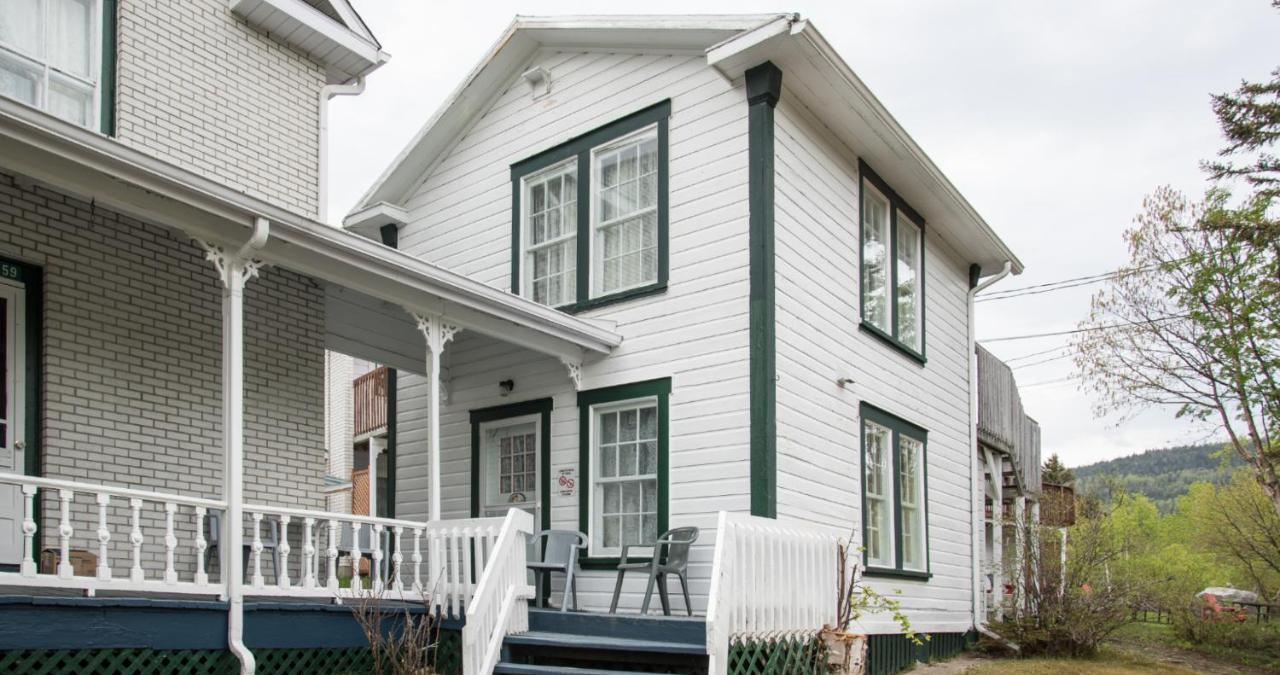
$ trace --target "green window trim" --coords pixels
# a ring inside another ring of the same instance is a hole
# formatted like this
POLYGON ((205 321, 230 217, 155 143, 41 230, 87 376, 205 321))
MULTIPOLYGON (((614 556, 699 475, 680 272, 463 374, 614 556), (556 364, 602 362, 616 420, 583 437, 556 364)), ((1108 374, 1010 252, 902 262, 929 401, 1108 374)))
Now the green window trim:
MULTIPOLYGON (((591 532, 593 487, 591 480, 593 450, 592 425, 594 417, 593 407, 645 398, 656 398, 658 404, 657 531, 659 535, 669 529, 669 400, 672 381, 669 377, 578 392, 579 418, 579 530, 587 534, 589 543, 594 540, 591 532)), ((579 561, 584 569, 615 569, 620 559, 614 556, 591 556, 589 550, 588 555, 579 561)))
POLYGON ((868 576, 896 577, 905 579, 928 580, 931 576, 931 564, 929 528, 928 451, 927 430, 904 420, 870 404, 863 402, 860 407, 859 435, 860 443, 860 465, 859 482, 861 486, 861 510, 864 574, 868 576), (873 566, 869 564, 866 549, 868 529, 866 483, 866 422, 872 422, 890 431, 890 456, 892 460, 891 476, 894 536, 893 547, 894 567, 873 566), (921 442, 921 466, 923 525, 923 551, 925 563, 923 571, 903 569, 903 552, 898 440, 901 435, 921 442))
POLYGON ((101 69, 99 87, 100 110, 99 125, 102 134, 113 137, 116 133, 115 101, 117 66, 118 30, 118 0, 102 0, 102 10, 101 69))
POLYGON ((858 233, 859 260, 856 281, 859 292, 859 328, 923 365, 927 363, 926 348, 927 305, 926 300, 926 221, 864 161, 859 159, 860 186, 859 193, 858 233), (866 320, 866 289, 862 281, 863 267, 865 263, 865 238, 862 232, 866 197, 865 183, 869 183, 889 201, 889 252, 886 259, 886 282, 891 290, 897 286, 897 238, 899 213, 903 214, 920 229, 919 297, 920 309, 920 347, 918 351, 901 340, 898 335, 898 302, 893 298, 889 303, 889 332, 866 320))
POLYGON ((551 528, 550 478, 551 470, 550 464, 551 414, 553 407, 553 398, 543 398, 470 411, 471 459, 470 509, 472 518, 480 517, 480 479, 481 463, 480 426, 485 423, 526 416, 539 415, 539 477, 538 481, 540 528, 546 530, 551 528))
POLYGON ((669 120, 671 113, 671 100, 667 99, 571 139, 561 144, 511 165, 512 195, 511 228, 511 292, 516 295, 523 295, 521 270, 523 253, 521 224, 522 218, 522 185, 525 177, 569 160, 577 161, 577 178, 576 301, 555 307, 571 314, 637 298, 666 292, 669 275, 669 120), (593 149, 651 126, 656 126, 658 143, 657 246, 657 277, 654 283, 591 298, 591 249, 592 231, 591 158, 593 149))

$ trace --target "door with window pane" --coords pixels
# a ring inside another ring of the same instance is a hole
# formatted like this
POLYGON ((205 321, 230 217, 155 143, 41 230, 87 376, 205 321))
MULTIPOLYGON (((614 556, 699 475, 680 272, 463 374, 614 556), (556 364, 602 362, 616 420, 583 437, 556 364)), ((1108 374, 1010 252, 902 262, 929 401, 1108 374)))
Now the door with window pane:
MULTIPOLYGON (((0 389, 0 448, 0 471, 21 474, 25 473, 24 430, 25 403, 24 398, 24 373, 25 369, 24 320, 25 290, 5 281, 0 281, 0 365, 3 369, 3 385, 0 389)), ((23 515, 22 495, 18 486, 0 485, 0 565, 17 565, 21 562, 23 544, 21 526, 23 515)))
POLYGON ((482 455, 480 480, 482 517, 504 516, 511 507, 524 509, 533 515, 535 524, 540 523, 539 514, 540 504, 539 495, 540 419, 536 415, 502 420, 482 424, 480 430, 482 455))
POLYGON ((652 399, 636 402, 596 409, 593 490, 597 506, 593 509, 597 520, 593 529, 593 555, 617 555, 626 544, 651 546, 657 537, 658 504, 657 499, 658 447, 658 403, 652 399))

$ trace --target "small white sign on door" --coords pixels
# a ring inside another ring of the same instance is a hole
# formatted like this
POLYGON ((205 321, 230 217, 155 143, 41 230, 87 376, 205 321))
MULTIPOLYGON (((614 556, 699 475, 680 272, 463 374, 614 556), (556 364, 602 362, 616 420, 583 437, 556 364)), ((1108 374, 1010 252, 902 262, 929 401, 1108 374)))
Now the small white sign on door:
POLYGON ((577 491, 577 467, 566 467, 558 469, 554 488, 558 496, 565 497, 572 497, 576 495, 577 491))

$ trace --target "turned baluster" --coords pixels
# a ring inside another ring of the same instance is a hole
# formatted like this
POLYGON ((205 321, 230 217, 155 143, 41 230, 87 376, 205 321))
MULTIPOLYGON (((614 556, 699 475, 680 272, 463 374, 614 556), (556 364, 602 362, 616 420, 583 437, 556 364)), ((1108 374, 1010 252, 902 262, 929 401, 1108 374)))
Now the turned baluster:
POLYGON ((382 544, 381 535, 383 531, 383 526, 379 523, 371 524, 371 569, 370 573, 371 583, 371 588, 374 593, 379 593, 384 587, 384 578, 381 562, 384 556, 382 544))
POLYGON ((402 568, 403 558, 402 549, 403 527, 399 526, 394 526, 393 531, 395 541, 394 546, 394 552, 392 556, 393 570, 393 588, 397 591, 403 592, 404 588, 402 577, 402 568))
POLYGON ((25 508, 22 529, 24 536, 24 555, 21 566, 21 574, 26 577, 37 576, 38 570, 34 555, 34 536, 38 529, 34 516, 35 510, 35 499, 38 489, 35 485, 23 484, 22 489, 25 499, 25 508))
POLYGON ((98 505, 99 517, 97 536, 99 543, 99 556, 97 570, 97 579, 107 581, 113 577, 109 566, 108 545, 110 534, 107 523, 107 514, 110 498, 108 494, 98 492, 96 499, 98 505))
POLYGON ((60 543, 60 559, 57 568, 58 578, 69 579, 75 575, 70 559, 70 542, 73 532, 70 516, 70 506, 74 493, 66 489, 59 489, 60 507, 60 523, 59 527, 60 543))
POLYGON ((352 576, 350 588, 353 592, 357 592, 363 588, 361 581, 360 568, 360 563, 362 559, 362 555, 359 540, 359 536, 361 528, 361 524, 357 522, 351 522, 352 538, 352 547, 350 552, 352 563, 352 576))
POLYGON ((132 516, 132 527, 130 535, 130 541, 133 549, 132 560, 132 566, 130 572, 130 580, 134 582, 142 582, 145 578, 142 563, 142 547, 144 540, 141 524, 141 510, 143 503, 142 499, 136 498, 130 498, 130 505, 132 516))
POLYGON ((288 571, 289 569, 289 555, 291 551, 291 547, 289 543, 288 527, 292 517, 286 515, 279 516, 280 534, 278 546, 280 555, 280 568, 278 571, 278 576, 277 583, 280 588, 290 588, 291 582, 288 571))
POLYGON ((178 577, 174 562, 176 549, 178 541, 174 531, 174 518, 177 508, 177 503, 167 502, 164 504, 166 532, 165 536, 166 556, 166 565, 163 579, 166 584, 174 584, 178 582, 178 577))
POLYGON ((313 517, 304 518, 303 545, 303 588, 315 588, 316 581, 315 568, 317 551, 313 537, 313 528, 316 521, 313 517))
POLYGON ((208 583, 208 575, 205 566, 205 556, 208 545, 205 535, 205 528, 206 508, 198 505, 195 509, 195 532, 196 566, 195 582, 199 585, 204 585, 208 583))
MULTIPOLYGON (((261 571, 261 560, 262 552, 264 548, 261 539, 261 522, 264 515, 256 512, 251 514, 253 525, 253 539, 252 543, 253 565, 252 585, 256 588, 262 588, 264 583, 261 571)), ((232 526, 238 526, 233 523, 232 526)))
POLYGON ((423 560, 420 543, 422 530, 418 527, 413 527, 413 533, 414 537, 412 558, 413 566, 413 589, 415 593, 422 593, 423 588, 421 581, 421 564, 423 560))
POLYGON ((336 593, 339 589, 339 581, 337 575, 338 558, 339 554, 338 547, 338 540, 340 523, 333 519, 328 519, 328 531, 329 533, 327 555, 329 560, 329 565, 327 582, 327 586, 330 591, 336 593))

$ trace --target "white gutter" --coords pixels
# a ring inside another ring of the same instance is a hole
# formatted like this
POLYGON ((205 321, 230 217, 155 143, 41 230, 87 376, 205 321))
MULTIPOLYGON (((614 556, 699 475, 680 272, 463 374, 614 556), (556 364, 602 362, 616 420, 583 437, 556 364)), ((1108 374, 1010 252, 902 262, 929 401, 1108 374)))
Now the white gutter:
POLYGON ((337 96, 354 96, 363 93, 365 89, 365 81, 363 76, 358 76, 352 84, 334 84, 322 86, 319 95, 319 128, 318 151, 318 220, 323 223, 328 224, 328 146, 328 101, 337 96))
POLYGON ((969 400, 970 464, 971 515, 972 591, 971 611, 975 630, 1002 643, 1018 648, 987 628, 981 605, 981 596, 983 584, 980 562, 982 558, 985 527, 983 520, 985 487, 979 479, 982 470, 978 458, 978 381, 976 351, 975 296, 1011 274, 1013 265, 1011 260, 1006 260, 1000 272, 974 285, 967 294, 968 338, 967 342, 970 384, 969 400))

